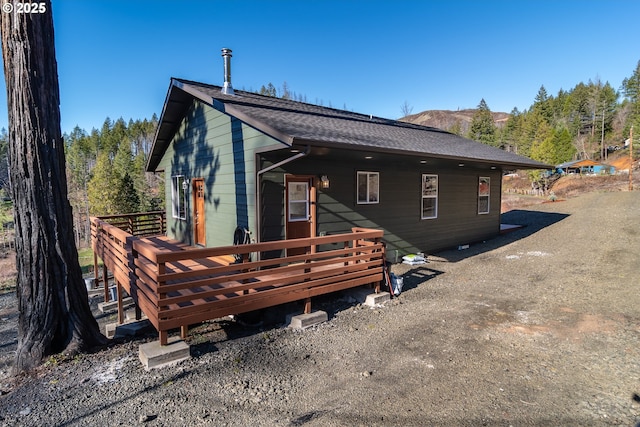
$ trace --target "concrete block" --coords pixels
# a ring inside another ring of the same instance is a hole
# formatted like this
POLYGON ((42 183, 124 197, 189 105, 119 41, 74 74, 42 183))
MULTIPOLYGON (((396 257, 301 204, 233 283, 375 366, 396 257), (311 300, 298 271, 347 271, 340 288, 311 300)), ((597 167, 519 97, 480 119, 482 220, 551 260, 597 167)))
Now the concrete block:
POLYGON ((117 323, 113 323, 105 325, 105 335, 109 338, 117 338, 130 337, 140 335, 144 333, 152 327, 151 323, 145 319, 146 320, 134 321, 128 322, 120 325, 117 323))
POLYGON ((290 315, 287 316, 287 323, 289 327, 296 329, 304 329, 317 324, 328 321, 328 314, 324 311, 316 311, 308 314, 290 315))
POLYGON ((106 337, 111 339, 114 338, 116 329, 118 326, 118 324, 116 323, 105 324, 105 335, 106 337))
POLYGON ((376 294, 373 289, 366 288, 360 287, 362 288, 355 288, 351 291, 351 295, 360 303, 364 305, 374 307, 382 304, 387 301, 391 299, 389 292, 383 291, 376 294))
MULTIPOLYGON (((103 302, 98 304, 98 309, 103 313, 110 312, 116 310, 117 310, 117 301, 110 301, 108 302, 103 302)), ((130 297, 128 297, 123 299, 123 305, 124 309, 131 307, 134 305, 133 299, 130 297)))
MULTIPOLYGON (((125 321, 128 322, 138 322, 139 320, 135 319, 135 310, 126 310, 125 313, 125 321)), ((147 316, 143 313, 145 312, 141 312, 141 316, 142 315, 140 320, 147 320, 147 316)))
POLYGON ((372 307, 378 306, 391 299, 391 296, 389 292, 382 292, 378 293, 371 293, 367 295, 365 300, 364 305, 372 307))
POLYGON ((190 347, 182 340, 178 337, 169 338, 168 345, 162 346, 159 341, 142 344, 139 348, 139 358, 146 370, 149 370, 168 366, 190 358, 190 347))

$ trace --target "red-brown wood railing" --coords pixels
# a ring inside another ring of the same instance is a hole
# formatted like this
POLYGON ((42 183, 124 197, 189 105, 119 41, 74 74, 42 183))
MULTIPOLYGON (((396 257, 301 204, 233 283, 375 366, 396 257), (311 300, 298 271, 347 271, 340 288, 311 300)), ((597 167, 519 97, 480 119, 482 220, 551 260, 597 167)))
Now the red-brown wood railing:
POLYGON ((375 284, 378 291, 383 278, 384 249, 381 230, 355 228, 349 233, 318 237, 212 248, 193 248, 167 243, 168 239, 156 237, 138 238, 98 218, 92 218, 94 250, 114 276, 118 292, 119 322, 123 321, 121 297, 124 288, 158 331, 161 344, 166 346, 170 329, 180 328, 182 337, 186 337, 190 325, 232 314, 238 314, 295 301, 305 301, 305 312, 310 311, 311 297, 367 284, 375 284), (281 253, 276 258, 256 260, 255 253, 281 253), (238 253, 244 262, 234 264, 234 257, 238 253), (304 254, 287 256, 287 251, 304 254))

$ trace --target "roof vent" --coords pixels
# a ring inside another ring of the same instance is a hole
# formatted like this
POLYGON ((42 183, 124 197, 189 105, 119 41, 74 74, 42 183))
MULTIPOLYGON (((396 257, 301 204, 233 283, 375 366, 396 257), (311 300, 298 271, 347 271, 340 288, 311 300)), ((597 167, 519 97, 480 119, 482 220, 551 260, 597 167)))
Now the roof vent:
POLYGON ((222 48, 222 55, 224 63, 224 84, 221 90, 223 94, 233 95, 234 93, 231 82, 231 64, 232 50, 227 48, 222 48))

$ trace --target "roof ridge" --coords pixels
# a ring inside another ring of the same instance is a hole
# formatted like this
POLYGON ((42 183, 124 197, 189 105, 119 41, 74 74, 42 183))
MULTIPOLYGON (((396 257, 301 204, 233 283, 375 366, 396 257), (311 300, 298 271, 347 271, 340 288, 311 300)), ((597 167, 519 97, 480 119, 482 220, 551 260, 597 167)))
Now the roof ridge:
MULTIPOLYGON (((246 96, 253 98, 260 98, 265 101, 272 103, 279 103, 306 106, 314 109, 338 113, 338 115, 326 114, 320 114, 317 112, 292 108, 275 108, 283 111, 298 112, 326 117, 330 117, 374 123, 381 125, 400 127, 422 130, 427 130, 444 133, 451 133, 438 128, 388 118, 360 113, 353 111, 320 105, 291 99, 277 97, 244 90, 239 90, 234 88, 234 95, 228 95, 220 92, 220 96, 214 96, 216 99, 233 104, 241 104, 248 105, 252 103, 248 102, 242 102, 237 99, 246 96)), ((178 81, 195 86, 206 87, 213 90, 221 90, 223 86, 179 78, 173 78, 178 81)), ((261 107, 267 107, 266 105, 260 104, 261 107)))

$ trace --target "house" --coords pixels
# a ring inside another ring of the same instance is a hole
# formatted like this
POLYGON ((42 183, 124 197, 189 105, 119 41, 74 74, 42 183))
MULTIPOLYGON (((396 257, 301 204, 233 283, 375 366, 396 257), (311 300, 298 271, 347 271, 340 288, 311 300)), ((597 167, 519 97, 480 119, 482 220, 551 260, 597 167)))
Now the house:
POLYGON ((615 167, 589 159, 584 159, 580 160, 576 160, 563 163, 554 167, 558 174, 571 174, 575 173, 582 174, 596 174, 600 175, 605 174, 615 174, 615 167))
POLYGON ((164 174, 166 185, 167 235, 186 244, 213 247, 233 244, 234 232, 238 226, 249 228, 252 241, 260 242, 327 235, 348 231, 353 227, 383 229, 390 261, 410 252, 428 252, 484 239, 500 234, 501 178, 504 170, 551 168, 544 164, 437 129, 363 114, 234 90, 229 77, 231 50, 223 49, 225 78, 223 87, 175 78, 171 80, 146 170, 164 174))

